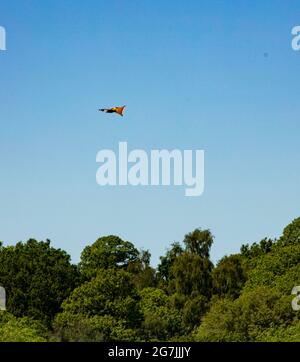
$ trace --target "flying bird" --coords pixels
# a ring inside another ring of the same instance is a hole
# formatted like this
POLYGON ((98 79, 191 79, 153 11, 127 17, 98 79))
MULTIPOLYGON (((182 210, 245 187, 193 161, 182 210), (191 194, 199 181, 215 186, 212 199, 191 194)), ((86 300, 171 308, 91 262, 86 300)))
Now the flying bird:
POLYGON ((123 114, 124 108, 127 106, 121 106, 123 107, 118 107, 106 108, 100 109, 98 110, 106 113, 116 113, 121 116, 123 116, 123 114))

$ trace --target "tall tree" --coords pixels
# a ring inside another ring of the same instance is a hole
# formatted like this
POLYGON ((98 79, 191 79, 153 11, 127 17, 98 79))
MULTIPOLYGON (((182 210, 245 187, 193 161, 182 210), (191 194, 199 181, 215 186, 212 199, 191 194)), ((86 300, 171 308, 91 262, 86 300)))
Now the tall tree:
POLYGON ((171 244, 171 248, 167 251, 165 256, 161 256, 160 258, 160 262, 158 266, 158 275, 159 279, 165 283, 168 283, 171 277, 171 268, 176 258, 182 254, 183 253, 183 249, 180 244, 181 243, 175 242, 171 244))
POLYGON ((242 289, 247 279, 247 267, 246 263, 244 259, 241 255, 230 255, 232 256, 227 256, 221 259, 218 263, 212 274, 213 278, 213 287, 214 293, 219 296, 236 298, 239 296, 242 289))
POLYGON ((172 281, 171 281, 175 288, 176 293, 187 296, 197 295, 199 294, 210 298, 212 291, 212 277, 211 273, 213 268, 212 262, 207 258, 202 258, 201 256, 185 252, 176 259, 172 267, 172 273, 173 277, 172 281))
POLYGON ((16 316, 27 316, 42 320, 49 323, 53 319, 55 314, 60 311, 60 306, 63 300, 68 296, 78 283, 79 275, 76 267, 70 264, 70 256, 64 251, 50 247, 50 240, 38 242, 32 238, 25 243, 18 242, 15 246, 0 246, 0 284, 5 288, 7 297, 7 310, 16 316))
POLYGON ((55 328, 61 339, 74 340, 92 340, 96 337, 102 335, 101 340, 113 340, 120 336, 120 331, 124 339, 133 333, 133 329, 139 328, 142 318, 139 303, 140 298, 136 289, 132 281, 132 275, 124 270, 112 269, 102 269, 95 278, 86 282, 74 290, 72 294, 62 303, 63 312, 56 316, 55 324, 55 328))
POLYGON ((191 232, 185 235, 185 237, 183 241, 186 247, 186 251, 192 254, 194 254, 198 255, 203 258, 209 258, 210 249, 213 243, 213 237, 210 231, 211 230, 202 230, 198 228, 191 232))
POLYGON ((85 247, 81 255, 81 258, 79 266, 80 271, 87 280, 97 275, 97 272, 102 269, 126 269, 130 262, 136 261, 139 256, 139 252, 130 241, 124 241, 120 238, 116 236, 110 235, 98 239, 90 246, 85 247))
POLYGON ((126 270, 132 274, 133 276, 132 280, 139 291, 140 290, 150 287, 154 287, 157 285, 156 270, 150 266, 150 262, 151 256, 150 252, 147 250, 140 250, 139 254, 137 259, 133 261, 130 261, 126 270))
POLYGON ((286 226, 280 239, 279 240, 280 245, 295 244, 299 245, 300 243, 300 217, 295 219, 290 223, 290 224, 286 226))
POLYGON ((182 320, 180 312, 173 306, 170 298, 163 290, 156 288, 145 288, 140 293, 141 299, 140 304, 144 319, 141 330, 143 337, 146 341, 167 341, 174 337, 179 336, 182 332, 182 320))

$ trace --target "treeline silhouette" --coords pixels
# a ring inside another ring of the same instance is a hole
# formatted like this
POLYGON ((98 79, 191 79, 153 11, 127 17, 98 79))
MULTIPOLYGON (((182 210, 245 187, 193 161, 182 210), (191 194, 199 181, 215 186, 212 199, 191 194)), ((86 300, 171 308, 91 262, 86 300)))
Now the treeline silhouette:
POLYGON ((210 250, 213 243, 212 233, 208 230, 197 229, 185 235, 183 241, 171 244, 165 255, 160 257, 160 263, 155 270, 150 264, 151 255, 148 250, 137 250, 133 244, 116 236, 102 237, 83 249, 79 265, 72 265, 69 255, 64 250, 52 248, 49 240, 39 242, 33 239, 11 246, 0 245, 0 285, 5 288, 7 296, 7 311, 0 311, 0 341, 183 341, 300 341, 300 311, 291 305, 297 306, 298 296, 291 294, 292 289, 300 284, 300 217, 286 227, 278 240, 264 239, 258 243, 243 245, 239 254, 224 256, 215 266, 210 259, 210 250))

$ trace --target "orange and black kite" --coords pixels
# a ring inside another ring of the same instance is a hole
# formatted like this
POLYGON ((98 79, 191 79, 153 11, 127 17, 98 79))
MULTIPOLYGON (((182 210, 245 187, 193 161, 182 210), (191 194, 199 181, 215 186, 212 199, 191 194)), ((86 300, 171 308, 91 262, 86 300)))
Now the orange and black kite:
POLYGON ((123 107, 116 107, 108 108, 100 109, 98 110, 106 113, 116 113, 121 116, 123 116, 123 113, 125 106, 121 106, 123 107))

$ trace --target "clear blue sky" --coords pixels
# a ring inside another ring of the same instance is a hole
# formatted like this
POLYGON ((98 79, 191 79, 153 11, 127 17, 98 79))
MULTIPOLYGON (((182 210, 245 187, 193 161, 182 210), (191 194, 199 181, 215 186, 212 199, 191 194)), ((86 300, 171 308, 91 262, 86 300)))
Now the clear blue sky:
POLYGON ((0 168, 0 240, 10 244, 33 237, 39 240, 50 238, 54 246, 65 249, 76 263, 83 247, 95 241, 98 236, 116 234, 142 248, 150 249, 154 266, 172 241, 182 241, 184 234, 198 227, 211 229, 216 239, 211 253, 215 261, 226 254, 238 252, 242 243, 258 241, 265 236, 274 237, 280 235, 283 227, 300 214, 300 75, 300 53, 291 49, 291 28, 300 24, 300 3, 295 0, 215 1, 91 0, 85 1, 63 0, 0 0, 0 23, 7 31, 7 52, 0 52, 0 168), (117 149, 118 141, 127 141, 130 149, 141 148, 147 150, 158 148, 204 149, 206 162, 205 191, 201 197, 185 198, 183 189, 176 187, 101 187, 96 184, 96 153, 103 148, 117 149), (122 118, 97 112, 98 107, 127 104, 126 116, 122 118))

